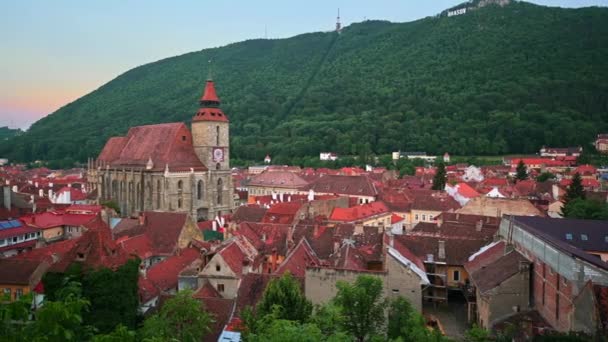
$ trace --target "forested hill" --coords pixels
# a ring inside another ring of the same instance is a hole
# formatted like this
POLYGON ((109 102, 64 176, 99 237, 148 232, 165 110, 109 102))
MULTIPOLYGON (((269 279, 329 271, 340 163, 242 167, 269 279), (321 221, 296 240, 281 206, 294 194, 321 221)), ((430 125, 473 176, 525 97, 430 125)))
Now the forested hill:
POLYGON ((0 155, 22 160, 74 158, 83 160, 98 153, 108 137, 125 134, 130 126, 154 123, 180 121, 189 122, 197 107, 212 58, 214 80, 225 111, 231 120, 232 158, 260 161, 267 152, 276 157, 312 156, 325 149, 343 154, 386 153, 399 149, 467 155, 534 152, 542 145, 588 145, 597 133, 608 130, 608 8, 565 9, 542 7, 519 1, 504 7, 489 6, 454 17, 431 17, 408 23, 369 21, 348 26, 340 35, 334 32, 304 34, 287 39, 247 41, 173 57, 132 69, 96 90, 37 122, 26 133, 0 145, 0 155))

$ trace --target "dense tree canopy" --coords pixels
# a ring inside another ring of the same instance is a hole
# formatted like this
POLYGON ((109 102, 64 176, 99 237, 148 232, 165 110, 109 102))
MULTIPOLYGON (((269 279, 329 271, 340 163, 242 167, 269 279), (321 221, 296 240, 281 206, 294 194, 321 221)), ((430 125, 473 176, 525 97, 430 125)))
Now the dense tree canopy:
POLYGON ((430 17, 407 23, 368 21, 345 27, 341 35, 331 32, 305 34, 287 39, 256 39, 186 54, 135 68, 32 125, 29 131, 0 145, 0 155, 16 160, 59 160, 65 163, 97 155, 109 136, 125 134, 130 126, 175 121, 189 122, 196 110, 211 58, 218 91, 225 111, 231 120, 231 157, 235 160, 261 161, 268 152, 277 162, 312 156, 327 150, 368 160, 371 154, 384 154, 399 150, 424 150, 431 153, 449 152, 458 155, 489 155, 536 152, 542 145, 589 145, 597 133, 608 129, 608 8, 567 9, 543 7, 523 2, 515 2, 504 7, 488 6, 457 17, 430 17))

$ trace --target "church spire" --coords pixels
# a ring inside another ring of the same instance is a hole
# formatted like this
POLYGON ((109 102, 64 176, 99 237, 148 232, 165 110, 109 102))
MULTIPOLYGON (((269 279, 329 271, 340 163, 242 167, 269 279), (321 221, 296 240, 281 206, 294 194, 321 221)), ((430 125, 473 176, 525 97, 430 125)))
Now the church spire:
POLYGON ((219 107, 220 103, 219 97, 218 97, 216 92, 215 87, 213 80, 209 79, 206 81, 206 85, 204 91, 204 92, 200 100, 201 107, 219 107))
POLYGON ((200 105, 199 109, 195 116, 193 117, 193 121, 221 121, 228 122, 228 119, 219 107, 221 103, 219 98, 217 95, 214 82, 210 77, 206 82, 205 88, 202 96, 199 101, 200 105))

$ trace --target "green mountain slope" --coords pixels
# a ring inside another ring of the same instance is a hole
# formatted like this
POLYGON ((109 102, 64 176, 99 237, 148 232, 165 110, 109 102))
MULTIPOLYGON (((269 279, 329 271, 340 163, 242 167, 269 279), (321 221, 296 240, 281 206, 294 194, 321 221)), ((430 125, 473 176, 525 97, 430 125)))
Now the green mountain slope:
POLYGON ((0 155, 23 160, 73 158, 81 160, 97 154, 109 136, 125 134, 130 126, 173 121, 189 121, 196 110, 211 58, 213 75, 225 111, 231 120, 232 156, 239 159, 261 160, 266 153, 283 159, 316 154, 324 149, 342 153, 386 153, 396 150, 424 150, 435 153, 488 154, 534 152, 542 145, 588 145, 596 133, 608 130, 608 8, 567 9, 551 8, 518 2, 505 7, 489 6, 454 17, 432 17, 408 23, 369 21, 349 26, 339 35, 334 32, 306 34, 282 40, 252 40, 166 59, 130 70, 98 89, 37 122, 25 133, 0 146, 0 155))

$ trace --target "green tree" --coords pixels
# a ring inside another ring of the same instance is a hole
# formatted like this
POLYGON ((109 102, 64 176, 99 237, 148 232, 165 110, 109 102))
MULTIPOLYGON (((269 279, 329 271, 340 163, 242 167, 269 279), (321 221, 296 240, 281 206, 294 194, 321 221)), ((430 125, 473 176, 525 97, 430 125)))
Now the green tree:
POLYGON ((537 182, 543 182, 547 181, 551 179, 555 179, 556 177, 553 173, 547 172, 542 172, 536 179, 537 182))
POLYGON ((336 285, 338 292, 334 299, 334 303, 341 308, 344 319, 343 323, 345 330, 351 334, 358 341, 364 341, 369 340, 381 332, 384 325, 385 316, 384 311, 386 302, 382 297, 382 280, 376 277, 365 275, 358 277, 353 284, 342 281, 338 281, 336 285))
POLYGON ((516 167, 516 174, 515 178, 519 181, 528 179, 528 171, 526 166, 521 158, 516 167))
POLYGON ((203 308, 201 302, 192 298, 192 291, 186 290, 178 292, 173 298, 166 301, 161 308, 159 313, 147 318, 142 329, 142 336, 145 338, 158 338, 164 340, 174 340, 182 342, 192 342, 199 341, 210 331, 211 317, 203 308))
POLYGON ((582 180, 581 176, 577 171, 572 178, 572 181, 564 197, 564 203, 566 204, 570 201, 579 198, 584 199, 586 198, 582 184, 582 180))
POLYGON ((415 310, 405 298, 400 296, 391 301, 388 315, 387 338, 394 340, 401 339, 404 341, 418 341, 422 342, 429 341, 441 341, 441 336, 439 332, 427 329, 423 316, 415 310))
POLYGON ((325 337, 333 336, 337 334, 347 334, 343 331, 344 323, 344 317, 341 308, 330 302, 324 305, 315 307, 314 313, 310 320, 317 325, 325 337))
POLYGON ((590 199, 575 198, 567 203, 562 208, 562 214, 568 218, 583 219, 604 220, 608 220, 608 205, 604 202, 602 202, 590 199))
POLYGON ((470 329, 465 332, 465 337, 464 341, 469 342, 488 342, 492 341, 489 331, 486 330, 476 325, 473 325, 470 329))
POLYGON ((139 304, 138 293, 139 265, 141 260, 137 259, 131 259, 116 270, 112 270, 105 268, 87 272, 82 274, 83 292, 84 297, 90 301, 92 309, 84 314, 85 323, 95 326, 101 333, 112 332, 120 323, 130 329, 136 329, 139 304))
POLYGON ((0 298, 0 335, 4 341, 17 341, 21 339, 25 325, 29 318, 31 303, 32 305, 32 294, 22 296, 19 300, 11 302, 9 296, 5 294, 4 298, 0 298))
POLYGON ((121 324, 116 327, 115 330, 107 334, 103 334, 94 336, 92 342, 137 342, 137 336, 136 332, 128 329, 128 328, 121 324))
POLYGON ((273 279, 270 281, 261 299, 256 308, 256 316, 261 317, 273 313, 276 306, 277 314, 277 318, 280 319, 303 322, 307 321, 312 312, 312 304, 302 293, 300 285, 291 274, 288 272, 279 278, 273 279))
POLYGON ((443 162, 440 162, 437 167, 436 173, 433 179, 433 183, 432 188, 434 190, 444 190, 446 185, 447 177, 445 165, 443 162))
POLYGON ((572 178, 572 181, 566 192, 566 193, 563 199, 562 216, 568 217, 568 211, 570 206, 570 202, 576 199, 584 199, 586 198, 582 184, 582 179, 579 173, 577 171, 572 178))
POLYGON ((277 319, 274 316, 272 320, 268 320, 268 325, 264 327, 260 333, 256 335, 252 335, 248 337, 247 341, 272 342, 292 341, 297 342, 313 342, 325 340, 325 339, 319 328, 315 324, 305 323, 307 324, 302 324, 296 321, 277 319))
POLYGON ((70 282, 60 290, 57 296, 59 301, 46 301, 43 307, 36 312, 34 322, 27 327, 26 335, 30 341, 47 341, 51 342, 88 340, 93 336, 94 330, 92 327, 83 325, 83 313, 88 310, 90 304, 88 300, 82 298, 81 285, 76 282, 70 282))

